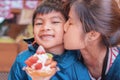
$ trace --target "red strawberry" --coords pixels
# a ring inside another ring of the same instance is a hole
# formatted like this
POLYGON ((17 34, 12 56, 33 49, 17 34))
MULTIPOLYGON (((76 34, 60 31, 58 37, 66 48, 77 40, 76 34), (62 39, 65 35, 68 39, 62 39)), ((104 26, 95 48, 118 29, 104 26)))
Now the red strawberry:
POLYGON ((39 46, 36 52, 38 54, 44 54, 45 52, 44 48, 41 46, 39 46))
POLYGON ((33 64, 37 62, 38 58, 39 57, 34 56, 32 56, 28 58, 25 62, 27 65, 27 66, 31 67, 33 64))
POLYGON ((33 63, 32 63, 28 60, 25 61, 25 62, 27 66, 31 67, 33 63))
POLYGON ((37 70, 42 68, 42 63, 37 63, 35 66, 36 71, 37 70))
POLYGON ((32 56, 27 59, 32 63, 36 63, 38 59, 38 57, 36 56, 32 56))

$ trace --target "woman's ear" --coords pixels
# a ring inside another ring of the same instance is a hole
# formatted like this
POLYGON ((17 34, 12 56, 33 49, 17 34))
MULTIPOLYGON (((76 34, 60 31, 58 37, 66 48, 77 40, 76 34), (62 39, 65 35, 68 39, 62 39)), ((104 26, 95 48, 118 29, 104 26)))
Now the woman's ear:
POLYGON ((100 33, 95 31, 90 31, 87 35, 87 37, 88 41, 92 41, 96 40, 100 37, 100 33))

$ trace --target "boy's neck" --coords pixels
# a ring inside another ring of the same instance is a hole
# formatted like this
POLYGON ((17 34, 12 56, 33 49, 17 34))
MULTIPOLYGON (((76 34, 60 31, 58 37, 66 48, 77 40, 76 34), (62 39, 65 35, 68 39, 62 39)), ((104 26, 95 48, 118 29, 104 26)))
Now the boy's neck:
POLYGON ((60 45, 52 48, 46 49, 45 48, 46 52, 48 52, 56 55, 60 55, 64 53, 64 46, 62 45, 60 45))

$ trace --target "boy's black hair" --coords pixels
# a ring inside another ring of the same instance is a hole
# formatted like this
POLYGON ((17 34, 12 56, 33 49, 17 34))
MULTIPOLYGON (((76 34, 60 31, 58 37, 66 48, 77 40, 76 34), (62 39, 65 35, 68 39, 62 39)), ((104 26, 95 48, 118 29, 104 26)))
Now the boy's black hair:
POLYGON ((66 12, 65 8, 66 10, 65 6, 67 5, 64 5, 62 0, 43 0, 43 2, 38 6, 34 12, 32 20, 32 24, 34 27, 34 20, 37 14, 47 14, 53 11, 61 12, 63 16, 63 18, 64 16, 67 21, 68 16, 67 18, 68 13, 67 15, 68 12, 66 12))

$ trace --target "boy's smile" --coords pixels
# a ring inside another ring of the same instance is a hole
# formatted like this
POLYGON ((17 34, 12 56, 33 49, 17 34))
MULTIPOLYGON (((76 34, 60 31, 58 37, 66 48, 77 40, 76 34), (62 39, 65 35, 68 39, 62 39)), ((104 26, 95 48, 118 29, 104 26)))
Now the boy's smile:
POLYGON ((48 41, 53 39, 54 37, 55 39, 55 35, 51 34, 43 34, 41 35, 40 36, 41 40, 48 41))

